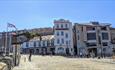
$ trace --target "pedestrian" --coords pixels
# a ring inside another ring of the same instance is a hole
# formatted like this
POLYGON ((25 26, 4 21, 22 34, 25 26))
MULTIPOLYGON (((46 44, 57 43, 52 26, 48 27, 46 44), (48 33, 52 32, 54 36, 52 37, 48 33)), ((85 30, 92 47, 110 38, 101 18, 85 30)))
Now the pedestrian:
POLYGON ((29 53, 29 61, 31 61, 32 54, 32 50, 30 48, 29 53))
POLYGON ((80 51, 80 56, 82 59, 82 53, 80 51))

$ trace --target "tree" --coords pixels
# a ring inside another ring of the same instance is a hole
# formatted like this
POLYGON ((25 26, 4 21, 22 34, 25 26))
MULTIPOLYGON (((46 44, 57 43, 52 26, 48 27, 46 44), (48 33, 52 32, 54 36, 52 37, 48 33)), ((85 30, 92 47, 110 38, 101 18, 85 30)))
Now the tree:
POLYGON ((40 40, 42 40, 42 35, 38 33, 28 32, 24 32, 24 33, 13 35, 12 40, 12 44, 20 44, 24 42, 26 42, 34 38, 35 37, 39 37, 40 40), (22 41, 18 41, 17 38, 20 37, 22 36, 26 37, 26 39, 22 41))

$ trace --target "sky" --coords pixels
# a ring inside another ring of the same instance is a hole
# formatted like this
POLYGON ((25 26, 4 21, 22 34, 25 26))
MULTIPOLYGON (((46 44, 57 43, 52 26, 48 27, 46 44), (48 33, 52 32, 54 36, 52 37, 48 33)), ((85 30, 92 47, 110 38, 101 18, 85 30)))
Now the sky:
MULTIPOLYGON (((49 27, 53 27, 53 22, 55 19, 57 20, 61 18, 69 20, 74 23, 87 23, 91 21, 97 21, 103 23, 108 23, 112 24, 112 27, 115 27, 115 1, 113 0, 0 0, 0 32, 5 31, 6 31, 7 23, 11 23, 15 25, 19 30, 22 29, 30 29, 34 28, 49 27)), ((9 28, 9 32, 11 30, 15 30, 13 28, 9 28)))

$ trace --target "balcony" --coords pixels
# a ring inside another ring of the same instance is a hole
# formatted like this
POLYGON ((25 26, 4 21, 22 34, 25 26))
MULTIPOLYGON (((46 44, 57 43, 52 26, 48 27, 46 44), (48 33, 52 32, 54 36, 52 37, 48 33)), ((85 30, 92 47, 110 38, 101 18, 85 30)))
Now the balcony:
POLYGON ((69 28, 55 28, 55 30, 69 30, 69 28))
POLYGON ((97 47, 97 46, 96 42, 91 42, 93 43, 86 43, 86 46, 89 48, 93 48, 97 47))
POLYGON ((90 27, 89 25, 86 29, 87 33, 89 33, 96 32, 96 31, 95 27, 90 27))

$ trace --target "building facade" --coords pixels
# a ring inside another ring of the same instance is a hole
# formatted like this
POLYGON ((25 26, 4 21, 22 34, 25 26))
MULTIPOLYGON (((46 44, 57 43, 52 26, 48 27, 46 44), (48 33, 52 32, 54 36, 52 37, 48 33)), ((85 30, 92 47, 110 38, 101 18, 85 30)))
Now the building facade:
POLYGON ((113 46, 113 50, 112 51, 114 56, 115 54, 115 28, 112 28, 110 29, 111 33, 111 42, 113 46))
POLYGON ((39 39, 39 37, 36 37, 27 42, 25 42, 21 45, 22 47, 22 53, 27 54, 25 53, 29 53, 30 48, 31 49, 33 54, 53 54, 55 52, 54 45, 54 36, 52 35, 48 35, 46 36, 42 36, 42 40, 39 39))
POLYGON ((24 42, 22 45, 22 52, 25 53, 29 53, 29 49, 32 49, 34 54, 51 54, 53 53, 61 55, 78 55, 78 56, 82 54, 83 56, 90 55, 92 52, 94 55, 95 56, 110 56, 114 53, 113 52, 115 53, 115 29, 110 27, 110 24, 96 22, 82 23, 75 23, 74 26, 71 24, 73 23, 68 20, 61 19, 57 20, 54 20, 54 27, 52 31, 48 30, 47 34, 48 35, 44 34, 47 29, 41 29, 44 30, 41 34, 42 34, 42 40, 39 39, 39 37, 36 37, 32 39, 28 42, 24 42))
POLYGON ((68 20, 60 19, 58 20, 54 20, 54 37, 55 41, 54 42, 55 48, 55 52, 56 54, 67 55, 73 55, 74 54, 73 43, 73 34, 72 27, 73 29, 72 23, 68 20))
POLYGON ((95 55, 93 56, 106 56, 104 55, 108 56, 112 55, 112 46, 111 41, 110 28, 110 24, 106 24, 97 22, 89 22, 91 23, 87 23, 83 24, 85 23, 82 23, 78 24, 80 23, 75 23, 74 28, 75 35, 74 33, 75 38, 74 47, 77 47, 77 52, 76 50, 77 55, 82 55, 80 54, 84 55, 84 56, 89 54, 92 53, 95 55))

